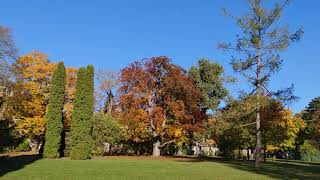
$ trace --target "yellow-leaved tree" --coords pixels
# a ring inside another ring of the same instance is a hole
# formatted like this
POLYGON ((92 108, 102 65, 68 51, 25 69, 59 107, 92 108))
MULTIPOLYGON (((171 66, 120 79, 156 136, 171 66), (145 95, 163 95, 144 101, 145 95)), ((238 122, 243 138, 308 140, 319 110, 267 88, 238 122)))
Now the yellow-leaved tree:
MULTIPOLYGON (((294 148, 295 139, 296 139, 300 131, 306 127, 306 123, 299 117, 294 115, 290 110, 285 108, 280 102, 274 101, 270 101, 268 106, 261 109, 261 114, 264 120, 261 122, 262 140, 264 146, 264 150, 271 152, 277 150, 283 150, 283 151, 294 148)), ((264 159, 266 159, 266 153, 265 153, 264 159)))
POLYGON ((64 107, 64 127, 65 131, 69 131, 71 125, 71 121, 73 109, 73 101, 75 97, 75 86, 77 73, 77 69, 76 68, 68 67, 70 68, 66 68, 67 75, 66 84, 66 99, 64 107))
MULTIPOLYGON (((51 88, 51 81, 52 75, 56 67, 56 63, 49 62, 47 55, 37 51, 34 51, 26 55, 20 57, 14 64, 14 69, 17 74, 16 88, 15 95, 19 101, 19 105, 17 105, 15 117, 16 121, 16 129, 21 135, 33 141, 36 146, 34 147, 38 148, 40 142, 43 140, 45 131, 45 116, 51 88)), ((75 94, 76 68, 67 68, 66 102, 64 108, 64 124, 66 128, 70 127, 71 117, 73 107, 72 103, 75 94)))
POLYGON ((33 141, 38 145, 43 137, 45 130, 45 120, 46 108, 48 103, 50 90, 51 86, 51 79, 53 72, 55 68, 55 64, 48 61, 47 55, 37 51, 34 51, 30 53, 19 58, 14 65, 14 68, 17 74, 17 81, 16 86, 20 88, 20 94, 15 95, 22 97, 20 110, 18 113, 16 128, 21 135, 27 137, 33 141))
POLYGON ((51 79, 53 72, 55 68, 55 64, 49 62, 46 54, 41 53, 37 51, 34 51, 30 53, 19 58, 14 65, 14 68, 17 74, 17 81, 16 86, 20 88, 19 94, 15 95, 22 97, 21 99, 20 110, 17 115, 17 119, 16 128, 21 135, 27 137, 33 141, 38 145, 43 137, 45 130, 45 120, 46 108, 48 103, 50 90, 51 86, 51 79))

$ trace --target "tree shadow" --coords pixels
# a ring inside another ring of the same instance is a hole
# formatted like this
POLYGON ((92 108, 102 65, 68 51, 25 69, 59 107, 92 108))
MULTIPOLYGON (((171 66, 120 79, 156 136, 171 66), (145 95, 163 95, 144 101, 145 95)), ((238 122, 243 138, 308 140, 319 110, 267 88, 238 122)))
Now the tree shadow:
POLYGON ((297 164, 295 164, 283 162, 273 162, 263 163, 259 169, 254 168, 254 163, 238 163, 234 162, 232 163, 226 163, 227 166, 245 171, 253 172, 254 173, 266 175, 273 178, 288 179, 320 179, 320 166, 308 166, 304 164, 295 163, 297 164))
POLYGON ((223 164, 225 166, 249 172, 268 176, 272 178, 283 179, 320 179, 320 164, 316 163, 296 162, 277 161, 273 162, 261 163, 260 169, 256 169, 253 161, 225 161, 219 158, 186 158, 176 161, 183 162, 189 162, 193 163, 202 162, 214 162, 223 164))
POLYGON ((27 155, 23 154, 25 155, 10 156, 8 155, 4 156, 0 156, 0 177, 1 177, 10 172, 12 172, 23 168, 27 165, 32 163, 41 158, 41 156, 37 154, 33 154, 27 155))

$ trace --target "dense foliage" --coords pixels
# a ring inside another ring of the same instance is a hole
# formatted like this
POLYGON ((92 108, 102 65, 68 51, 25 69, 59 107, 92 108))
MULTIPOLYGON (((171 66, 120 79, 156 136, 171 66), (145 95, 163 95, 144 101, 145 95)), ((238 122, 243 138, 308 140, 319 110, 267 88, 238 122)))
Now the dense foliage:
POLYGON ((71 132, 71 146, 70 157, 73 159, 87 159, 91 157, 92 143, 92 136, 91 138, 93 115, 93 102, 94 104, 93 95, 94 77, 93 66, 89 66, 86 68, 81 68, 78 70, 76 86, 76 94, 74 102, 74 110, 72 115, 71 132))
POLYGON ((319 143, 318 143, 314 141, 307 141, 309 140, 305 141, 303 145, 302 145, 300 149, 301 153, 301 160, 310 162, 311 161, 320 161, 320 147, 319 143))
POLYGON ((120 142, 123 138, 123 131, 121 125, 118 120, 110 114, 96 113, 94 115, 93 129, 93 133, 92 136, 94 141, 94 145, 93 154, 96 155, 104 155, 105 152, 110 151, 110 147, 120 142))
POLYGON ((18 145, 15 149, 16 151, 25 152, 30 150, 31 148, 29 144, 30 144, 28 140, 24 139, 26 140, 24 140, 18 144, 18 145))
POLYGON ((169 143, 178 143, 184 141, 193 136, 193 134, 201 132, 204 129, 202 125, 206 117, 205 113, 199 106, 202 99, 201 93, 193 83, 192 77, 188 75, 186 71, 180 67, 171 63, 167 57, 162 56, 155 57, 143 62, 134 62, 121 71, 119 92, 120 98, 119 106, 121 119, 121 122, 124 126, 125 134, 127 140, 131 140, 137 142, 142 142, 148 140, 153 143, 153 156, 160 156, 160 148, 169 143))
MULTIPOLYGON (((218 141, 218 146, 222 153, 222 156, 226 159, 234 158, 234 151, 244 149, 255 149, 254 140, 254 133, 255 117, 254 110, 256 102, 255 96, 248 96, 237 100, 233 100, 229 102, 228 106, 219 114, 215 118, 226 124, 222 129, 211 129, 216 130, 211 133, 217 134, 216 131, 220 130, 218 141)), ((261 128, 262 142, 265 158, 267 152, 271 152, 279 150, 284 150, 293 149, 296 142, 295 141, 299 134, 306 126, 303 120, 297 116, 293 115, 291 111, 283 107, 283 105, 277 100, 266 97, 262 97, 261 102, 261 128)))
POLYGON ((221 99, 223 99, 228 93, 227 89, 223 86, 224 79, 221 77, 224 72, 223 68, 220 64, 216 63, 212 63, 207 59, 202 59, 198 61, 198 66, 192 66, 189 71, 190 75, 193 77, 194 82, 199 89, 203 97, 203 101, 200 106, 203 110, 215 110, 218 106, 220 103, 221 99))
POLYGON ((46 128, 45 139, 44 156, 50 158, 56 158, 60 156, 60 152, 59 152, 61 145, 61 137, 63 130, 63 109, 65 100, 66 88, 66 74, 64 65, 61 61, 57 67, 53 75, 52 80, 52 85, 50 94, 50 98, 47 110, 46 119, 46 128))
POLYGON ((16 128, 20 134, 37 142, 41 142, 44 136, 45 130, 45 116, 49 98, 50 94, 51 84, 51 80, 53 72, 57 65, 49 62, 46 55, 39 52, 35 51, 31 53, 26 55, 19 58, 14 65, 14 68, 17 73, 17 81, 16 85, 15 94, 16 103, 13 107, 14 113, 14 117, 19 119, 16 125, 16 128))

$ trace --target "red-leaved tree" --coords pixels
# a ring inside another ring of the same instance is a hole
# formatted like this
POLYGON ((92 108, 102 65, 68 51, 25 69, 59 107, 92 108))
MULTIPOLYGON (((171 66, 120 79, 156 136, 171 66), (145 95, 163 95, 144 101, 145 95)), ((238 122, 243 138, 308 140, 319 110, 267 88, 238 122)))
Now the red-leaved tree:
POLYGON ((137 61, 131 64, 122 70, 120 76, 120 86, 118 92, 120 98, 118 111, 121 118, 121 123, 124 125, 127 139, 138 143, 148 140, 153 142, 153 156, 160 156, 160 148, 171 143, 177 143, 183 139, 190 138, 195 133, 200 133, 203 128, 202 124, 206 117, 206 113, 201 110, 198 105, 202 101, 202 97, 200 93, 193 83, 192 79, 184 69, 171 63, 167 57, 161 56, 159 57, 154 57, 145 61, 137 61))

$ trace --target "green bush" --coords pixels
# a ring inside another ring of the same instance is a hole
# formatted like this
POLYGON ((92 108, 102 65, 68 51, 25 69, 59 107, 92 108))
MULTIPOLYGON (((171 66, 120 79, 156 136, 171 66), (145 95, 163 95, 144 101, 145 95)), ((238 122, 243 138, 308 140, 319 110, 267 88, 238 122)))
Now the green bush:
POLYGON ((122 140, 123 134, 123 132, 121 126, 116 118, 109 114, 97 113, 95 113, 94 116, 93 132, 92 137, 94 141, 93 154, 96 155, 102 156, 105 152, 105 147, 104 143, 110 143, 108 144, 113 145, 121 141, 122 140))
POLYGON ((192 146, 186 145, 185 144, 181 146, 181 148, 180 146, 178 150, 183 154, 181 155, 194 155, 194 149, 193 151, 192 146))
POLYGON ((303 145, 302 145, 300 149, 301 153, 301 160, 310 162, 311 161, 320 161, 320 151, 319 144, 315 143, 317 142, 309 141, 305 141, 303 145))
POLYGON ((240 143, 239 131, 236 129, 228 129, 223 132, 223 133, 219 138, 219 142, 218 147, 221 153, 221 155, 224 160, 228 160, 233 159, 236 157, 235 154, 235 152, 238 147, 240 143))
POLYGON ((24 140, 14 149, 17 151, 24 152, 32 150, 31 149, 30 144, 29 146, 29 141, 28 140, 24 140))

